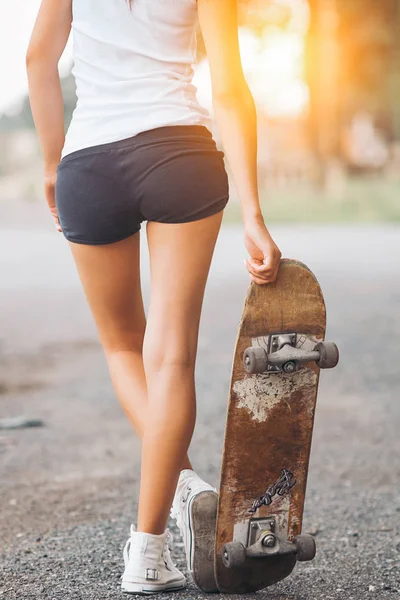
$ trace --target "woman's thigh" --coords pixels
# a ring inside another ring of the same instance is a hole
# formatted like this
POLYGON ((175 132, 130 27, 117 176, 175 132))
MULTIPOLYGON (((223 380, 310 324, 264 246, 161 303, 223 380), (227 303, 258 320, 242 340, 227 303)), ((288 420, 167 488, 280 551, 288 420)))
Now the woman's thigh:
POLYGON ((177 224, 168 224, 149 221, 147 225, 147 233, 149 249, 151 274, 151 295, 144 346, 144 358, 146 368, 151 367, 156 370, 166 364, 178 364, 193 367, 196 355, 199 323, 205 288, 211 262, 223 214, 222 211, 200 220, 177 224))
POLYGON ((136 233, 130 237, 115 243, 103 245, 89 245, 69 242, 87 300, 96 323, 101 341, 106 351, 115 351, 141 348, 146 324, 141 288, 140 273, 140 233, 136 233))

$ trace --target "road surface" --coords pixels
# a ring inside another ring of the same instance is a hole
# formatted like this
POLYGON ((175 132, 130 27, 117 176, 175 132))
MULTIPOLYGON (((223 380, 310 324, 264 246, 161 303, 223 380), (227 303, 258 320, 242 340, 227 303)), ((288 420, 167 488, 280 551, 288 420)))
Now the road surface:
MULTIPOLYGON (((1 534, 0 599, 112 599, 123 597, 119 588, 122 569, 122 551, 137 505, 140 448, 113 394, 103 354, 63 235, 49 230, 0 229, 0 418, 22 415, 43 419, 44 427, 0 432, 1 534)), ((258 594, 259 598, 278 600, 357 600, 399 598, 400 590, 400 420, 398 349, 400 345, 400 226, 324 227, 277 226, 270 228, 285 256, 304 260, 316 274, 324 290, 328 313, 327 338, 338 342, 342 358, 337 370, 322 372, 303 531, 314 533, 319 551, 314 562, 299 564, 290 578, 258 594)), ((190 454, 197 471, 214 485, 218 483, 223 431, 233 346, 248 279, 243 263, 244 254, 242 227, 224 225, 217 247, 204 304, 197 367, 198 422, 190 454)), ((143 281, 146 303, 149 295, 148 264, 143 237, 143 281)), ((190 599, 202 596, 190 581, 187 590, 166 597, 190 599)), ((183 547, 175 529, 174 560, 184 569, 183 547)))

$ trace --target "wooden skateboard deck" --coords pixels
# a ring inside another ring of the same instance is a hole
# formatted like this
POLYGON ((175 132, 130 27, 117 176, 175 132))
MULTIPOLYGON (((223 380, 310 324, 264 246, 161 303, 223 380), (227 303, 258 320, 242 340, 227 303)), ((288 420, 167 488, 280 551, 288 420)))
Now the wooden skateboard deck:
POLYGON ((283 258, 276 282, 263 286, 251 283, 247 294, 237 339, 230 388, 223 456, 216 532, 215 573, 218 590, 227 593, 243 593, 255 591, 277 582, 290 574, 298 560, 309 560, 296 554, 293 542, 301 533, 304 503, 320 368, 316 363, 304 361, 291 373, 292 366, 283 366, 290 372, 278 371, 277 367, 269 364, 268 371, 258 374, 248 374, 243 359, 246 348, 253 347, 272 351, 271 343, 277 345, 277 335, 290 336, 295 348, 312 352, 316 344, 325 340, 326 314, 323 296, 316 278, 303 263, 283 258), (236 542, 234 560, 237 555, 237 541, 245 548, 255 543, 266 530, 271 534, 262 548, 268 555, 242 557, 240 566, 224 566, 223 557, 225 543, 236 542), (275 547, 268 547, 276 536, 280 542, 275 539, 275 547))

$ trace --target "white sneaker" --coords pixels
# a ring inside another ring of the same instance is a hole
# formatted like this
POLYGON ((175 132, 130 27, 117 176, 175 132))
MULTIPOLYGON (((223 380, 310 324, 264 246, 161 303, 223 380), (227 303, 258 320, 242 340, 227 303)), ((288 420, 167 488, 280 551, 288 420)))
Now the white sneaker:
POLYGON ((173 563, 170 555, 169 544, 172 540, 172 536, 168 529, 163 534, 157 535, 136 531, 132 524, 130 537, 125 545, 124 552, 125 571, 122 577, 122 590, 127 593, 140 594, 150 594, 181 589, 185 587, 186 581, 184 576, 173 563))
POLYGON ((211 592, 218 591, 214 574, 214 562, 215 532, 218 497, 217 491, 198 476, 193 470, 185 469, 180 474, 170 516, 175 519, 182 535, 185 549, 188 569, 191 573, 197 586, 205 592, 211 592))

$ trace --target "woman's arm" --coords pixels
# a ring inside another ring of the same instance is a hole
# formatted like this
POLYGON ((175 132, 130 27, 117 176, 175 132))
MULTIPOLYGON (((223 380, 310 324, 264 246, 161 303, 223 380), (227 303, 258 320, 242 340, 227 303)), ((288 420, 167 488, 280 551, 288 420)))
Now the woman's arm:
POLYGON ((257 175, 257 124, 255 104, 243 73, 239 49, 238 34, 237 0, 198 0, 199 21, 204 39, 210 66, 214 109, 224 148, 232 173, 239 196, 246 233, 245 241, 251 260, 246 263, 252 279, 259 283, 268 283, 276 278, 281 254, 265 226, 259 202, 257 175))
POLYGON ((26 54, 26 65, 29 88, 30 103, 34 121, 38 136, 44 162, 45 186, 46 198, 55 222, 57 229, 62 230, 59 226, 55 206, 54 191, 57 169, 65 139, 64 128, 64 106, 58 69, 58 63, 69 37, 72 19, 72 0, 42 0, 26 54))

